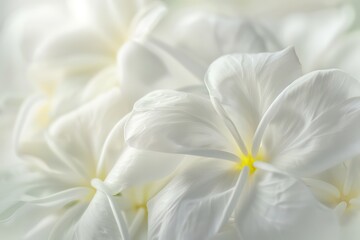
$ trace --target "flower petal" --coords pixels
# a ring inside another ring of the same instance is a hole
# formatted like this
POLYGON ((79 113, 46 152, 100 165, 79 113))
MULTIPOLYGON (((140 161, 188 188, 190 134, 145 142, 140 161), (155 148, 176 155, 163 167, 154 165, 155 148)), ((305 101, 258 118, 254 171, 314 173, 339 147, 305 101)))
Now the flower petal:
POLYGON ((70 2, 72 9, 74 14, 77 19, 88 24, 96 27, 111 38, 121 40, 122 38, 126 38, 126 34, 128 34, 131 23, 136 12, 136 1, 132 1, 122 0, 118 1, 114 0, 106 0, 102 1, 94 0, 75 0, 70 2))
POLYGON ((358 98, 360 91, 360 85, 356 80, 337 70, 331 71, 322 71, 311 73, 299 79, 281 94, 265 115, 260 125, 254 142, 254 146, 258 146, 261 133, 265 130, 262 143, 267 152, 266 154, 268 158, 274 165, 300 175, 304 175, 315 174, 337 164, 346 159, 350 159, 359 153, 358 146, 360 139, 360 113, 359 109, 360 103, 360 98, 358 98))
POLYGON ((85 173, 88 177, 93 178, 96 171, 97 164, 100 158, 104 143, 110 131, 115 125, 129 110, 128 106, 123 100, 123 96, 116 88, 80 108, 62 117, 53 124, 49 130, 48 142, 53 142, 53 146, 56 147, 58 155, 66 162, 73 166, 81 172, 85 173))
POLYGON ((91 190, 87 188, 83 187, 74 187, 76 188, 71 188, 48 196, 37 198, 38 197, 26 196, 22 197, 22 201, 29 203, 30 203, 41 206, 50 207, 61 205, 63 206, 73 201, 77 201, 84 198, 89 194, 91 193, 91 190))
POLYGON ((160 38, 186 54, 192 56, 204 65, 208 66, 217 58, 226 54, 239 53, 248 53, 263 52, 271 50, 270 43, 272 38, 268 36, 264 37, 259 33, 260 24, 255 24, 249 21, 244 20, 240 18, 233 18, 196 11, 187 11, 184 13, 168 14, 160 25, 161 32, 159 32, 160 38))
POLYGON ((181 78, 181 75, 173 71, 175 67, 174 64, 167 62, 165 58, 156 51, 146 42, 129 41, 129 42, 125 44, 119 52, 117 58, 117 63, 119 75, 120 86, 128 91, 130 100, 134 102, 146 94, 154 90, 161 89, 174 89, 183 87, 199 82, 187 81, 185 77, 181 78), (141 66, 141 71, 139 71, 139 66, 141 66))
MULTIPOLYGON (((114 219, 113 213, 108 201, 107 196, 103 193, 98 191, 93 198, 90 203, 88 207, 79 220, 76 224, 75 234, 79 240, 83 240, 88 239, 88 240, 107 239, 122 239, 118 229, 118 227, 114 219)), ((116 214, 122 214, 120 211, 116 214)))
POLYGON ((335 68, 339 68, 355 77, 356 79, 360 79, 360 71, 356 64, 359 60, 360 46, 359 48, 360 36, 360 31, 356 31, 349 34, 344 35, 346 36, 341 36, 336 42, 332 44, 331 48, 329 47, 326 52, 321 55, 321 59, 319 60, 319 64, 321 68, 328 68, 330 67, 335 68))
POLYGON ((115 62, 113 58, 116 53, 117 49, 112 47, 103 36, 92 29, 88 29, 83 27, 76 26, 74 27, 64 29, 53 35, 50 35, 38 49, 35 56, 35 62, 31 70, 34 79, 44 79, 44 81, 49 81, 49 79, 61 80, 62 77, 73 78, 83 75, 88 76, 95 73, 105 66, 109 66, 115 62), (88 41, 88 39, 92 39, 92 41, 88 41))
POLYGON ((149 219, 149 239, 195 239, 207 239, 215 235, 226 222, 234 209, 231 203, 236 202, 243 187, 247 176, 246 173, 239 177, 237 173, 233 168, 234 164, 216 160, 204 159, 200 159, 195 163, 191 163, 183 169, 184 172, 179 173, 169 184, 148 203, 149 219))
POLYGON ((55 224, 51 226, 51 230, 50 234, 47 235, 48 239, 55 240, 69 239, 73 239, 74 235, 74 230, 76 226, 76 222, 78 221, 80 217, 87 207, 86 204, 78 204, 69 209, 60 217, 57 220, 55 224))
POLYGON ((247 142, 251 141, 253 136, 262 116, 270 105, 280 92, 301 75, 301 67, 297 57, 293 49, 289 48, 280 52, 255 54, 233 55, 222 57, 215 61, 210 67, 207 74, 205 82, 211 96, 217 99, 235 124, 242 138, 247 142))
POLYGON ((295 178, 273 169, 265 163, 260 165, 255 175, 247 197, 241 202, 240 209, 236 216, 236 221, 242 238, 247 239, 267 239, 288 240, 307 239, 311 240, 322 239, 337 239, 338 230, 337 220, 335 214, 330 210, 321 205, 313 196, 308 188, 300 181, 295 178), (262 165, 265 165, 264 169, 260 169, 262 165))
MULTIPOLYGON (((307 72, 319 69, 319 64, 323 63, 328 61, 329 57, 328 53, 333 51, 336 46, 336 40, 347 32, 353 23, 354 15, 354 11, 351 7, 344 4, 343 6, 321 9, 314 11, 308 11, 300 12, 297 14, 288 15, 277 20, 276 24, 272 23, 268 26, 274 30, 274 35, 277 35, 283 46, 295 46, 296 51, 303 66, 304 71, 307 72)), ((339 66, 326 65, 326 68, 339 66)))
POLYGON ((234 160, 239 159, 236 155, 236 144, 223 122, 218 116, 212 107, 211 103, 208 99, 192 94, 166 90, 153 92, 149 94, 135 104, 134 110, 125 127, 125 140, 132 146, 136 148, 162 152, 184 154, 206 156, 234 160))
POLYGON ((121 155, 104 182, 112 189, 116 192, 120 192, 125 189, 130 187, 137 186, 150 182, 161 179, 170 175, 176 168, 180 163, 180 159, 178 155, 168 154, 139 150, 128 147, 121 155))

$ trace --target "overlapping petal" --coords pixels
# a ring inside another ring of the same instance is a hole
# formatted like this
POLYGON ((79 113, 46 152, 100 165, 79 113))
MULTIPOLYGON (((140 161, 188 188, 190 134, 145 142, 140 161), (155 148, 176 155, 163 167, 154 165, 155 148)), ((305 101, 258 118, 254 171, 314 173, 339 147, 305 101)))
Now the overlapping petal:
POLYGON ((242 203, 242 206, 237 213, 237 223, 241 237, 245 239, 263 239, 269 237, 276 239, 322 239, 338 239, 339 231, 335 214, 330 210, 321 205, 313 196, 309 189, 299 180, 286 174, 271 168, 265 167, 254 177, 252 184, 253 187, 249 190, 248 194, 242 203))
POLYGON ((125 128, 125 137, 129 144, 137 148, 145 149, 170 153, 178 153, 213 157, 231 160, 237 159, 236 150, 237 152, 236 144, 222 120, 213 109, 210 101, 206 98, 188 93, 184 93, 173 91, 157 91, 150 94, 135 104, 133 112, 125 128))
POLYGON ((239 195, 244 185, 247 175, 245 174, 238 178, 231 163, 224 164, 222 161, 207 159, 199 159, 194 163, 184 166, 183 172, 179 174, 154 198, 148 203, 149 213, 149 225, 151 226, 148 239, 207 239, 215 235, 231 215, 233 204, 237 202, 239 195))
POLYGON ((63 161, 65 161, 79 171, 85 173, 86 176, 94 176, 94 174, 98 173, 97 166, 100 160, 102 148, 109 133, 113 127, 129 110, 128 105, 123 103, 123 97, 120 91, 115 89, 79 109, 61 118, 50 127, 48 139, 58 148, 58 154, 64 158, 63 161))
MULTIPOLYGON (((92 239, 92 240, 99 239, 123 239, 120 234, 113 215, 114 214, 109 204, 107 197, 101 192, 97 192, 93 198, 89 205, 86 209, 81 215, 80 219, 75 224, 75 235, 79 240, 92 239)), ((120 211, 116 214, 122 214, 120 211)))
POLYGON ((278 95, 283 90, 296 79, 301 76, 301 67, 294 49, 290 48, 281 52, 275 53, 266 53, 251 55, 232 55, 223 57, 215 61, 209 68, 206 79, 206 84, 209 91, 210 95, 218 100, 234 123, 243 140, 250 142, 264 113, 278 95))
POLYGON ((358 124, 360 115, 359 110, 359 100, 360 86, 357 81, 344 73, 335 70, 333 71, 323 71, 311 73, 299 79, 281 94, 271 107, 264 117, 263 122, 259 128, 259 137, 264 129, 268 126, 263 138, 263 144, 267 150, 268 156, 273 164, 292 172, 299 174, 312 174, 326 169, 346 159, 354 157, 358 152, 357 148, 359 139, 358 124))

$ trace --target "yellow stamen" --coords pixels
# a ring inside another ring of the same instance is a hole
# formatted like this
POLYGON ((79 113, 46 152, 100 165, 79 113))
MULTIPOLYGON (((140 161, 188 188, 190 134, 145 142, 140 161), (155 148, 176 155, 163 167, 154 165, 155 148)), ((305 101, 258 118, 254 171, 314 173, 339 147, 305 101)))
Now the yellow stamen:
POLYGON ((246 155, 245 155, 241 153, 239 155, 240 160, 239 161, 235 166, 235 168, 237 171, 241 171, 246 165, 247 167, 248 165, 250 174, 254 173, 256 171, 256 167, 254 165, 255 162, 258 161, 263 161, 264 159, 262 153, 259 153, 255 156, 253 156, 250 152, 246 155))

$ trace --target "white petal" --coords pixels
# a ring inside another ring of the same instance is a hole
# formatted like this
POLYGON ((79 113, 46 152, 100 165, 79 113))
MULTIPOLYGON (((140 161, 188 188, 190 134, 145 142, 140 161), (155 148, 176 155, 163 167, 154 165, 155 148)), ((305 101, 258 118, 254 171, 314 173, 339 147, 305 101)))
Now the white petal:
MULTIPOLYGON (((81 98, 81 102, 84 103, 88 102, 93 99, 106 92, 109 91, 114 88, 119 87, 118 84, 118 79, 117 70, 115 66, 113 66, 105 69, 99 72, 96 76, 86 83, 86 85, 80 90, 83 90, 81 98)), ((79 91, 77 91, 77 96, 79 93, 79 91)))
POLYGON ((317 199, 328 206, 330 206, 334 205, 334 199, 336 204, 336 200, 340 198, 341 194, 339 190, 333 185, 327 182, 320 180, 307 178, 303 180, 306 184, 312 191, 317 199))
POLYGON ((360 234, 358 226, 359 226, 360 222, 360 213, 358 210, 354 210, 354 212, 350 213, 346 213, 344 214, 348 216, 344 216, 342 220, 342 225, 341 232, 343 239, 350 240, 355 240, 359 238, 360 234))
POLYGON ((89 194, 91 193, 91 190, 87 188, 83 187, 77 187, 75 188, 71 188, 51 195, 38 198, 36 197, 28 196, 24 196, 22 197, 22 201, 29 203, 30 203, 41 206, 52 207, 61 205, 63 206, 73 201, 77 201, 84 198, 89 194))
POLYGON ((236 202, 239 196, 237 190, 240 193, 246 178, 246 174, 239 178, 238 183, 235 183, 238 176, 237 172, 233 170, 234 164, 216 160, 198 159, 196 163, 190 164, 178 175, 159 193, 148 203, 149 219, 149 239, 207 239, 215 235, 227 220, 234 209, 231 202, 236 202))
POLYGON ((75 16, 79 20, 88 24, 96 27, 104 33, 114 40, 120 40, 126 38, 126 34, 128 34, 131 23, 136 12, 136 1, 132 1, 122 0, 118 1, 114 0, 106 0, 102 1, 94 0, 75 0, 70 2, 72 7, 73 12, 75 16))
POLYGON ((66 210, 66 212, 60 217, 57 220, 55 224, 51 226, 51 231, 49 235, 48 233, 48 239, 55 240, 69 239, 73 239, 75 232, 74 234, 74 229, 76 225, 75 222, 77 222, 87 207, 86 204, 77 204, 77 205, 72 207, 72 208, 66 210))
POLYGON ((131 101, 134 102, 146 94, 153 90, 165 88, 173 89, 179 87, 185 86, 187 81, 182 82, 181 79, 173 78, 162 59, 147 46, 141 43, 135 41, 131 41, 126 43, 119 52, 117 58, 117 64, 119 73, 120 85, 122 88, 127 89, 128 94, 131 101))
POLYGON ((24 234, 21 239, 27 240, 42 239, 46 239, 48 238, 52 228, 56 223, 56 222, 58 219, 56 215, 50 215, 50 214, 47 216, 45 216, 37 222, 36 221, 36 225, 35 225, 24 234))
POLYGON ((49 141, 53 142, 55 150, 57 149, 57 154, 65 161, 72 165, 81 172, 85 173, 86 176, 93 178, 96 171, 97 164, 100 159, 102 148, 110 131, 115 125, 129 110, 128 105, 123 103, 123 96, 118 90, 114 89, 80 108, 62 117, 53 124, 49 130, 49 141))
POLYGON ((181 79, 181 82, 185 81, 188 82, 193 82, 197 83, 202 82, 207 66, 198 61, 192 56, 185 53, 181 49, 172 46, 163 41, 158 39, 151 36, 147 36, 146 40, 142 40, 142 43, 145 45, 160 57, 171 73, 173 78, 175 76, 176 78, 181 79))
POLYGON ((19 208, 23 205, 20 199, 27 192, 29 185, 28 183, 36 179, 34 175, 32 175, 23 168, 24 166, 20 165, 19 163, 15 164, 10 164, 0 163, 0 168, 2 168, 0 171, 0 196, 1 200, 0 207, 0 216, 9 211, 10 210, 15 210, 19 208))
MULTIPOLYGON (((80 220, 76 224, 76 235, 77 239, 82 240, 87 240, 110 239, 122 239, 118 229, 118 227, 114 219, 113 212, 110 206, 107 198, 105 194, 98 191, 93 198, 85 212, 82 215, 80 220)), ((117 212, 117 214, 122 214, 121 212, 117 212)), ((127 238, 123 240, 128 240, 127 238)))
MULTIPOLYGON (((43 38, 55 31, 66 22, 65 3, 58 1, 41 1, 41 3, 36 2, 29 4, 25 3, 17 7, 15 11, 8 11, 9 14, 6 21, 2 21, 0 47, 0 73, 1 79, 0 81, 2 86, 0 92, 1 95, 14 94, 22 96, 28 96, 33 89, 31 82, 27 80, 28 76, 28 65, 33 56, 33 53, 43 38)), ((1 20, 5 20, 3 16, 1 20)), ((13 4, 18 5, 19 3, 13 4)))
MULTIPOLYGON (((319 69, 319 65, 329 61, 329 52, 332 52, 336 46, 336 40, 343 35, 350 28, 354 18, 354 11, 350 6, 344 5, 337 7, 322 9, 315 11, 310 11, 300 12, 296 14, 289 15, 282 18, 278 19, 277 24, 272 24, 274 29, 275 35, 277 36, 284 46, 294 46, 303 65, 305 72, 307 72, 319 69)), ((340 66, 323 65, 321 66, 327 68, 332 67, 338 67, 340 66)))
POLYGON ((241 204, 240 210, 237 215, 237 222, 241 236, 245 239, 267 239, 288 240, 307 239, 311 240, 322 239, 337 239, 338 227, 336 217, 331 210, 324 207, 313 197, 309 189, 301 182, 295 178, 275 170, 273 171, 258 169, 254 177, 249 194, 241 204))
MULTIPOLYGON (((148 39, 141 42, 137 41, 128 41, 119 51, 117 57, 117 63, 120 85, 122 88, 126 89, 130 99, 134 102, 146 94, 154 90, 161 89, 177 89, 195 84, 199 84, 202 82, 203 74, 199 80, 194 78, 189 72, 188 65, 184 65, 183 62, 179 62, 177 58, 173 59, 167 49, 163 49, 153 45, 153 41, 148 39)), ((189 59, 185 59, 185 62, 190 64, 192 63, 189 59)), ((196 65, 191 65, 191 69, 196 67, 196 65)))
POLYGON ((220 230, 221 231, 209 240, 225 240, 223 239, 230 240, 237 240, 241 239, 241 238, 235 225, 233 222, 231 222, 227 224, 220 230))
POLYGON ((125 138, 131 146, 138 148, 162 152, 206 156, 218 158, 223 158, 232 160, 237 159, 235 143, 224 124, 213 109, 211 103, 208 99, 188 93, 172 91, 157 91, 149 94, 135 104, 134 110, 125 128, 125 138))
POLYGON ((54 215, 52 209, 31 205, 32 204, 27 204, 19 209, 10 220, 7 225, 0 221, 0 228, 4 226, 11 232, 20 233, 21 239, 28 240, 38 239, 42 239, 46 238, 51 230, 52 224, 57 220, 57 216, 54 215))
POLYGON ((271 37, 263 37, 259 32, 258 25, 239 18, 233 18, 196 11, 191 12, 187 12, 180 14, 178 13, 173 15, 169 14, 161 23, 158 35, 168 43, 193 57, 204 65, 208 66, 217 58, 226 54, 239 53, 265 52, 271 50, 267 46, 267 41, 270 42, 271 37))
POLYGON ((217 98, 238 129, 241 136, 245 141, 251 141, 257 126, 262 116, 278 94, 297 78, 301 75, 301 68, 296 55, 293 49, 291 48, 275 53, 265 53, 249 55, 231 55, 219 58, 209 68, 205 81, 211 96, 217 98))
POLYGON ((63 165, 57 158, 55 154, 51 150, 47 144, 44 135, 48 126, 53 119, 52 113, 50 107, 50 102, 43 98, 39 97, 33 97, 24 102, 17 119, 15 130, 15 139, 16 149, 19 155, 23 158, 26 158, 29 162, 29 158, 38 160, 42 159, 46 165, 53 169, 61 169, 63 165))
POLYGON ((356 79, 360 79, 360 71, 356 64, 359 60, 359 55, 360 49, 359 45, 360 39, 360 32, 356 31, 341 37, 329 47, 325 53, 321 55, 321 59, 319 59, 319 63, 320 67, 325 68, 338 68, 350 74, 356 78, 356 79))
POLYGON ((170 175, 176 168, 180 164, 180 159, 178 155, 166 154, 162 153, 139 150, 131 148, 127 148, 121 155, 112 169, 108 175, 105 181, 106 184, 117 192, 120 192, 125 189, 130 187, 142 185, 146 183, 161 179, 170 175))
POLYGON ((311 73, 299 79, 281 94, 266 114, 258 130, 256 138, 254 142, 258 143, 262 131, 268 126, 263 139, 262 143, 266 150, 269 161, 281 168, 300 174, 313 174, 326 169, 337 164, 346 159, 350 159, 359 152, 358 148, 360 132, 359 124, 360 112, 359 113, 360 99, 356 98, 360 92, 360 84, 344 73, 335 70, 333 71, 322 71, 311 73))
POLYGON ((162 19, 165 14, 167 13, 167 9, 166 5, 162 2, 158 1, 154 1, 150 0, 148 4, 143 4, 142 8, 135 16, 132 23, 133 31, 135 32, 131 33, 136 37, 143 37, 152 32, 153 30, 158 24, 162 19))
POLYGON ((114 56, 116 55, 117 47, 122 46, 120 44, 114 48, 106 39, 94 30, 76 26, 71 28, 65 29, 49 37, 39 48, 36 53, 35 59, 35 63, 31 70, 34 79, 43 79, 46 81, 60 80, 65 77, 70 78, 70 77, 93 74, 103 67, 110 65, 114 62, 114 56))
MULTIPOLYGON (((17 125, 15 124, 16 120, 20 107, 20 103, 14 99, 0 97, 0 164, 4 169, 8 164, 11 165, 18 162, 18 157, 15 152, 16 151, 16 147, 14 143, 13 137, 15 133, 17 125)), ((1 176, 1 171, 0 174, 1 176)))

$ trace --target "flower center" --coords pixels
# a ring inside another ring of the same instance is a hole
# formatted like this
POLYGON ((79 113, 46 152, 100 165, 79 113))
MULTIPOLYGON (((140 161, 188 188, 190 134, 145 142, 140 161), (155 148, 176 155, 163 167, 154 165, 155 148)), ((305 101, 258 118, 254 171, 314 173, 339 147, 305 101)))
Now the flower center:
POLYGON ((346 204, 346 208, 347 210, 354 209, 354 208, 358 209, 358 207, 356 203, 354 206, 354 201, 356 202, 357 197, 358 195, 353 192, 351 192, 345 195, 342 191, 341 194, 339 198, 338 197, 337 202, 336 200, 337 204, 343 203, 342 202, 346 204))
POLYGON ((256 169, 253 164, 255 162, 255 158, 250 154, 246 155, 248 156, 242 155, 244 156, 241 156, 240 160, 236 165, 235 167, 237 171, 241 171, 245 166, 248 166, 249 168, 250 173, 254 173, 256 169))
POLYGON ((256 167, 254 165, 255 162, 258 161, 264 161, 264 157, 261 151, 255 156, 249 151, 247 155, 246 155, 241 152, 238 154, 239 158, 239 161, 236 163, 235 168, 237 171, 241 171, 246 165, 249 169, 249 173, 252 174, 256 171, 256 167))
POLYGON ((352 198, 349 196, 341 195, 338 201, 339 203, 343 202, 346 203, 348 209, 349 206, 350 208, 350 202, 352 198))

